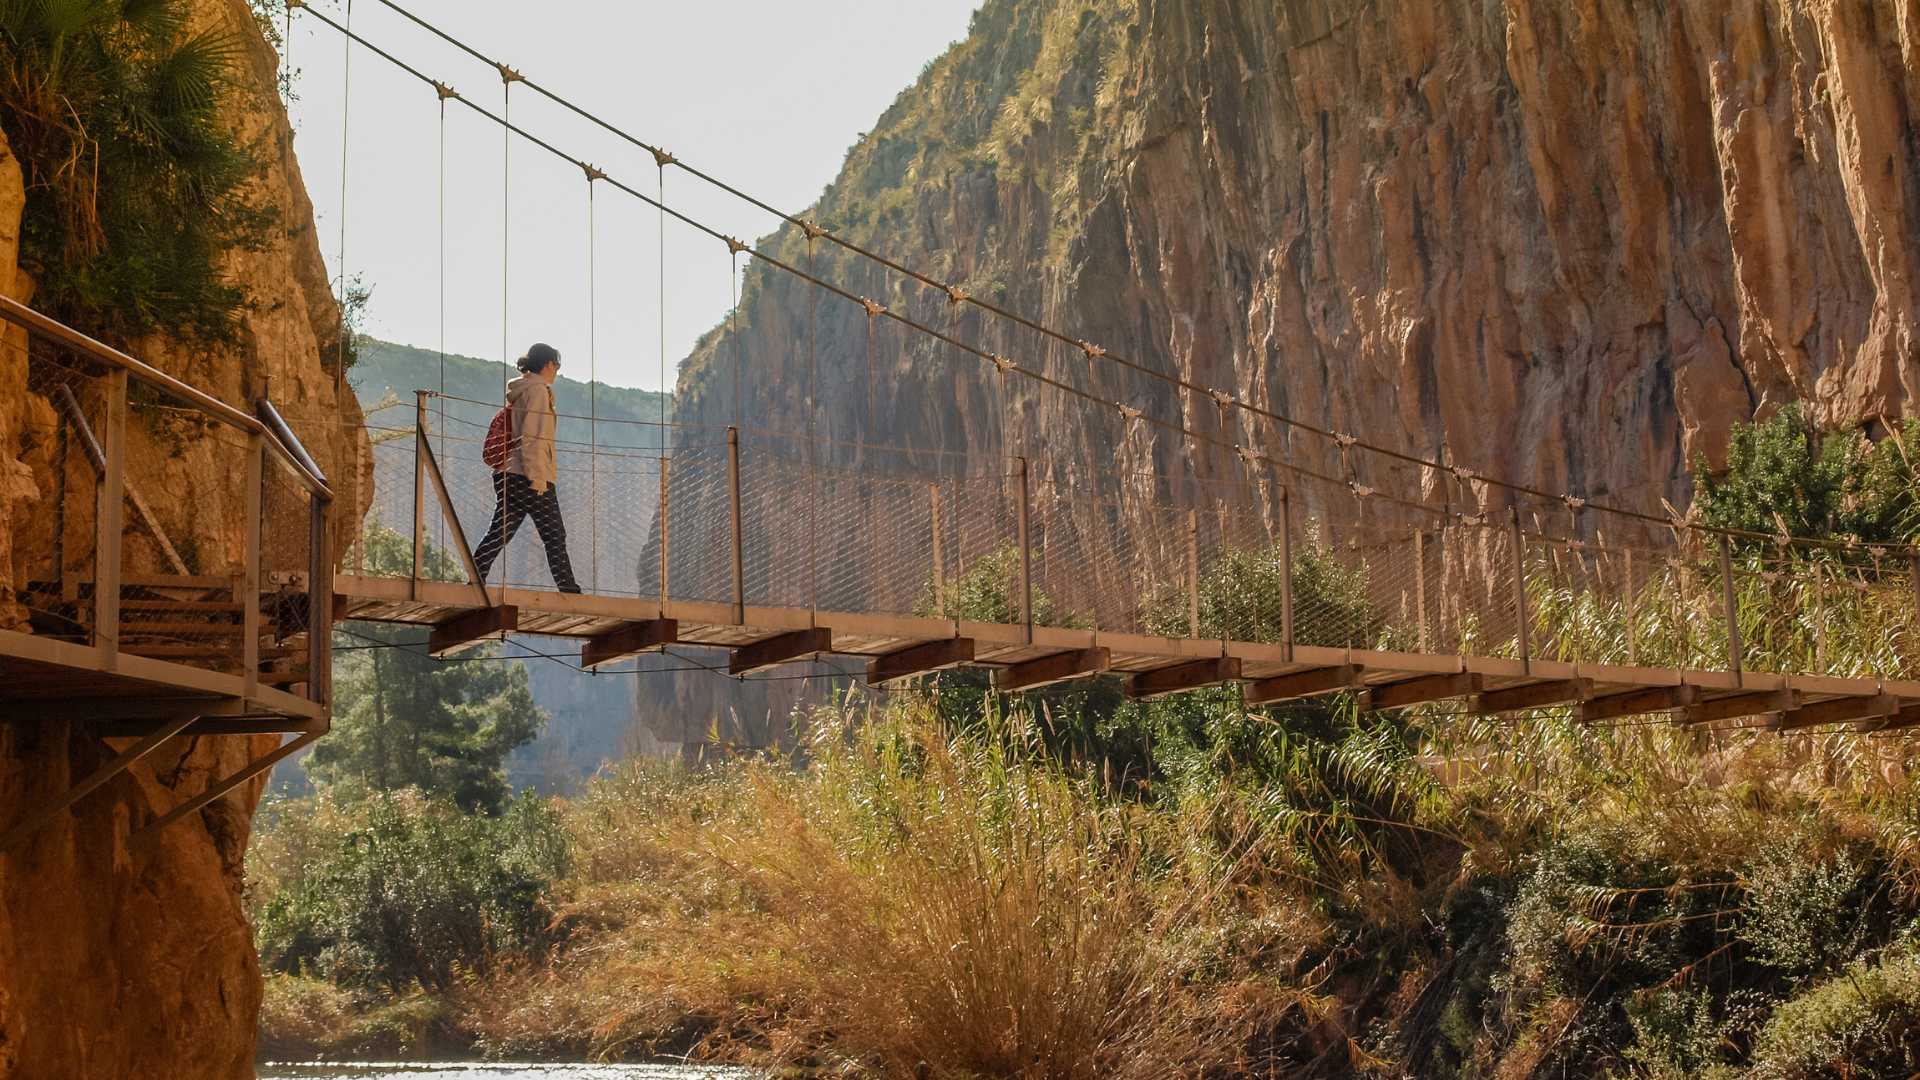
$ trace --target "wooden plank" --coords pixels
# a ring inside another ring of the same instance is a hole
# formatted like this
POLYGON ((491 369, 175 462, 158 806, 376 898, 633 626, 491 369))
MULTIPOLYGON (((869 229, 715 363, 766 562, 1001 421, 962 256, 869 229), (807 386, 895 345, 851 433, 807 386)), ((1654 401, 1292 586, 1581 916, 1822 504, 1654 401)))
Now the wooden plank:
POLYGON ((493 634, 516 631, 518 627, 519 607, 511 605, 498 605, 468 611, 434 625, 428 641, 430 654, 437 657, 459 650, 493 634))
POLYGON ((866 679, 870 686, 882 685, 923 674, 972 663, 975 656, 975 641, 971 638, 959 637, 922 643, 876 657, 868 663, 866 679))
POLYGON ((1790 712, 1799 707, 1800 693, 1790 690, 1737 693, 1724 697, 1702 701, 1687 707, 1683 719, 1687 724, 1701 724, 1736 718, 1790 712))
POLYGON ((1361 665, 1345 664, 1306 670, 1249 682, 1244 691, 1246 704, 1259 705, 1295 700, 1360 687, 1364 670, 1361 665))
POLYGON ((1648 688, 1600 697, 1581 703, 1578 717, 1582 722, 1589 723, 1627 716, 1650 714, 1690 706, 1699 701, 1699 687, 1691 685, 1674 685, 1648 688))
POLYGON ((168 720, 137 743, 98 768, 63 794, 31 813, 0 838, 0 853, 8 850, 50 822, 58 815, 157 749, 167 740, 180 732, 195 721, 196 715, 188 714, 168 720))
POLYGON ((648 619, 626 623, 588 639, 582 647, 581 665, 588 668, 674 643, 678 640, 678 621, 673 619, 648 619))
POLYGON ((1584 678, 1552 680, 1484 691, 1476 699, 1475 708, 1478 713, 1489 714, 1529 709, 1573 702, 1584 702, 1592 696, 1592 680, 1584 678))
POLYGON ((995 690, 1005 693, 1033 690, 1044 686, 1100 673, 1110 666, 1112 656, 1106 647, 1094 647, 1048 655, 1009 666, 995 673, 995 690))
POLYGON ((1901 710, 1900 700, 1892 695, 1879 694, 1869 696, 1845 697, 1804 705, 1782 715, 1776 727, 1783 731, 1834 723, 1891 717, 1901 710))
POLYGON ((825 627, 808 627, 779 634, 733 650, 729 659, 729 674, 738 675, 832 651, 831 631, 825 627))
POLYGON ((1138 673, 1129 678, 1127 696, 1137 699, 1150 699, 1236 680, 1241 677, 1241 661, 1237 658, 1224 656, 1205 660, 1191 661, 1138 673))
POLYGON ((1374 710, 1405 707, 1428 702, 1475 695, 1481 691, 1484 680, 1481 675, 1472 673, 1434 675, 1373 686, 1369 690, 1369 707, 1374 710))

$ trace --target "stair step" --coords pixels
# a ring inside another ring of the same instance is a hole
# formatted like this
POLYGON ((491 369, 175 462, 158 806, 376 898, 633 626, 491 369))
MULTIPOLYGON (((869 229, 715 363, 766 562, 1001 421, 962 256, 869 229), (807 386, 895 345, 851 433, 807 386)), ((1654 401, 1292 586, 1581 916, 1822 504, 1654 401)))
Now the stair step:
MULTIPOLYGON (((240 646, 212 646, 181 644, 150 644, 135 643, 123 645, 121 652, 157 659, 224 659, 238 662, 240 658, 240 646)), ((293 656, 296 650, 283 646, 262 646, 258 653, 263 659, 293 656)))
POLYGON ((237 623, 133 621, 129 622, 123 621, 121 628, 121 637, 151 635, 199 635, 229 637, 244 636, 245 628, 237 623))

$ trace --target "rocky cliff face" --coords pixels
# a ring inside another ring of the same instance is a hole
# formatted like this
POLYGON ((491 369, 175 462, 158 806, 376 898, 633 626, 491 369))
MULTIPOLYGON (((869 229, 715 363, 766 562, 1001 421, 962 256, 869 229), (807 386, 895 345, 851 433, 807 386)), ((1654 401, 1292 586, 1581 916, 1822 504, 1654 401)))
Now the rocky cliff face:
MULTIPOLYGON (((1905 412, 1920 380, 1913 265, 1920 187, 1912 120, 1920 104, 1920 4, 1910 0, 1686 0, 1664 3, 1368 0, 991 0, 970 34, 885 113, 811 213, 825 227, 1147 365, 1303 419, 1482 471, 1632 502, 1683 494, 1688 459, 1718 453, 1728 424, 1785 401, 1809 400, 1826 424, 1851 427, 1905 412)), ((1149 457, 1171 471, 1206 469, 1175 446, 1121 441, 1111 412, 1088 416, 1061 395, 1014 378, 1004 404, 985 364, 882 328, 869 416, 862 311, 830 298, 818 307, 819 417, 831 433, 991 454, 1042 431, 1053 457, 1149 457)), ((739 336, 718 332, 688 361, 682 416, 731 417, 733 362, 743 361, 748 416, 802 417, 808 291, 788 277, 751 273, 739 336)), ((943 294, 883 276, 816 241, 816 265, 838 282, 1105 396, 1216 428, 1215 408, 965 308, 952 317, 943 294)), ((785 257, 808 259, 797 228, 768 240, 785 257)))
MULTIPOLYGON (((170 829, 149 847, 129 846, 128 833, 274 746, 275 738, 176 739, 16 849, 0 854, 0 1077, 250 1077, 260 981, 249 931, 240 904, 242 857, 261 780, 170 829)), ((200 25, 224 24, 244 44, 237 123, 272 148, 270 167, 258 179, 262 197, 277 208, 287 233, 264 250, 231 253, 230 268, 251 287, 258 308, 247 315, 236 346, 212 349, 165 340, 140 342, 131 350, 143 359, 242 408, 269 391, 333 482, 346 530, 361 505, 354 440, 360 413, 350 396, 336 401, 331 363, 340 321, 318 248, 285 114, 274 94, 276 59, 243 0, 195 0, 192 19, 200 25)), ((0 572, 10 587, 27 568, 14 565, 13 546, 46 527, 43 500, 51 496, 50 413, 47 402, 27 392, 22 351, 0 348, 0 411, 0 572)), ((127 469, 170 534, 211 558, 231 544, 239 486, 227 464, 189 445, 178 454, 140 453, 143 433, 136 427, 127 469)), ((113 755, 117 749, 58 718, 8 716, 0 726, 0 824, 17 821, 113 755)), ((22 198, 19 165, 0 143, 0 291, 30 301, 33 284, 16 267, 22 198)), ((18 611, 0 610, 0 625, 17 625, 18 611)))
MULTIPOLYGON (((1907 412, 1920 385, 1914 278, 1920 175, 1912 124, 1920 110, 1920 3, 1915 0, 1457 0, 988 0, 965 41, 934 63, 858 143, 810 216, 835 233, 1147 366, 1329 428, 1480 471, 1643 509, 1684 500, 1690 460, 1720 455, 1729 425, 1787 401, 1808 400, 1824 424, 1868 428, 1907 412)), ((982 361, 880 325, 870 376, 864 311, 844 300, 815 298, 796 280, 756 266, 744 290, 739 333, 717 330, 682 369, 680 416, 719 423, 735 416, 736 370, 744 414, 790 429, 806 424, 807 340, 815 341, 820 430, 829 435, 987 455, 1032 453, 1053 482, 1094 484, 1113 464, 1170 475, 1169 495, 1186 499, 1231 460, 1151 430, 1016 377, 1002 387, 982 361)), ((1334 451, 1151 380, 948 300, 786 228, 765 244, 851 289, 1104 398, 1328 470, 1334 451)))

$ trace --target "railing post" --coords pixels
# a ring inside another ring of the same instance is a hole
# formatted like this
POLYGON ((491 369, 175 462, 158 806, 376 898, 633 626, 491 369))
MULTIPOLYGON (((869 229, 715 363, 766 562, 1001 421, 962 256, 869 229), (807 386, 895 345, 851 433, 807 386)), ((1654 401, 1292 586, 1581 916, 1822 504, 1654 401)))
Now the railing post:
POLYGON ((1198 551, 1198 515, 1196 509, 1189 509, 1187 516, 1187 558, 1189 638, 1200 637, 1199 624, 1198 551))
POLYGON ((248 435, 244 479, 244 499, 245 513, 243 564, 240 593, 242 638, 241 642, 244 696, 250 699, 257 694, 261 624, 260 610, 264 468, 266 451, 264 437, 256 432, 248 435))
POLYGON ((669 460, 663 456, 659 461, 659 503, 658 507, 659 545, 659 603, 661 617, 665 617, 670 596, 669 565, 670 491, 669 460))
MULTIPOLYGON (((416 390, 416 438, 414 451, 415 461, 413 492, 412 565, 410 596, 417 601, 424 567, 425 545, 424 515, 426 490, 427 430, 427 390, 416 390)), ((501 557, 506 558, 503 550, 501 557)))
POLYGON ((1625 603, 1627 663, 1631 666, 1638 666, 1637 645, 1637 599, 1632 548, 1625 548, 1624 553, 1624 589, 1625 603))
POLYGON ((113 368, 105 378, 106 406, 102 435, 104 464, 98 490, 95 583, 95 640, 100 652, 103 671, 116 670, 119 640, 122 567, 121 560, 124 520, 124 487, 129 379, 124 368, 113 368))
POLYGON ((333 567, 329 521, 330 502, 316 493, 309 493, 310 563, 308 581, 308 699, 323 706, 330 702, 330 681, 333 567))
POLYGON ((1289 489, 1283 486, 1279 490, 1281 526, 1279 546, 1280 550, 1281 636, 1287 662, 1294 660, 1294 642, 1295 634, 1292 589, 1293 561, 1292 557, 1291 526, 1292 519, 1289 489))
POLYGON ((930 514, 932 537, 932 584, 936 617, 944 616, 945 611, 944 594, 944 575, 942 542, 940 485, 933 483, 930 487, 930 514))
POLYGON ((1416 527, 1413 533, 1414 572, 1416 597, 1417 637, 1419 652, 1430 652, 1430 641, 1428 629, 1427 594, 1425 569, 1426 535, 1423 529, 1416 527))
POLYGON ((745 615, 743 532, 741 493, 739 433, 736 425, 727 428, 727 440, 732 556, 731 563, 733 598, 733 620, 735 625, 744 625, 745 615))
POLYGON ((1910 587, 1913 593, 1916 617, 1920 619, 1920 552, 1913 552, 1909 557, 1910 587))
POLYGON ((1019 499, 1017 511, 1017 527, 1021 558, 1020 571, 1020 619, 1026 630, 1026 641, 1031 644, 1033 636, 1030 517, 1029 467, 1026 457, 1017 457, 1019 499))
POLYGON ((1526 578, 1525 539, 1520 523, 1518 507, 1510 507, 1510 531, 1513 553, 1514 604, 1517 630, 1517 644, 1524 671, 1531 674, 1530 629, 1526 598, 1526 578))
POLYGON ((1723 598, 1723 607, 1727 623, 1727 639, 1729 671, 1737 676, 1742 672, 1743 649, 1738 621, 1737 598, 1733 583, 1729 537, 1723 533, 1719 536, 1719 559, 1723 598))

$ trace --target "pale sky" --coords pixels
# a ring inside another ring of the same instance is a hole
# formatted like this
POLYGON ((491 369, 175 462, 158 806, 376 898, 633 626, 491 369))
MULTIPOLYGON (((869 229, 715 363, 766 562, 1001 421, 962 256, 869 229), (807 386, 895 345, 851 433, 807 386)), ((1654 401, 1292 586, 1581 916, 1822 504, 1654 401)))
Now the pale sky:
MULTIPOLYGON (((848 149, 933 58, 962 37, 978 0, 741 0, 701 3, 461 0, 396 0, 414 13, 651 144, 785 211, 807 208, 837 172, 848 149)), ((653 389, 661 384, 661 332, 664 327, 668 378, 699 335, 720 320, 730 304, 730 258, 724 245, 668 218, 665 233, 665 308, 662 320, 658 212, 605 184, 596 185, 593 208, 597 318, 589 320, 587 180, 581 170, 516 137, 511 155, 507 356, 502 354, 502 136, 498 125, 448 101, 445 125, 445 349, 453 353, 510 360, 536 339, 561 348, 569 377, 653 389)), ((351 62, 344 266, 374 291, 362 329, 376 336, 430 349, 441 347, 440 108, 433 90, 356 44, 351 62)), ((340 273, 344 38, 322 22, 295 13, 289 55, 298 73, 292 110, 298 152, 330 269, 340 273)), ((499 75, 373 0, 354 0, 353 31, 498 115, 503 95, 499 75)), ((513 123, 640 190, 655 193, 658 173, 651 156, 516 86, 513 123)), ((772 230, 776 220, 674 169, 667 170, 666 202, 748 243, 772 230)), ((309 0, 339 22, 347 0, 309 0)))

